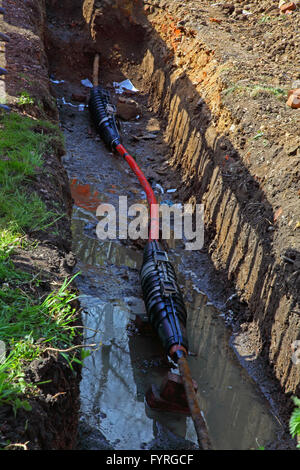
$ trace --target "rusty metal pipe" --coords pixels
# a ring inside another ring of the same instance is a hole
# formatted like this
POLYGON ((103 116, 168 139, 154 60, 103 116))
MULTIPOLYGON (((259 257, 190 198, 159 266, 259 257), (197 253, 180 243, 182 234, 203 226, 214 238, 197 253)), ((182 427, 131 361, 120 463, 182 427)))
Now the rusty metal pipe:
POLYGON ((99 62, 100 58, 98 52, 95 56, 93 66, 93 86, 96 87, 99 85, 99 62))
POLYGON ((185 356, 178 358, 178 365, 179 369, 183 382, 186 394, 188 404, 194 424, 198 440, 199 446, 202 450, 211 450, 211 445, 206 424, 201 414, 193 384, 192 378, 189 366, 187 360, 185 356))

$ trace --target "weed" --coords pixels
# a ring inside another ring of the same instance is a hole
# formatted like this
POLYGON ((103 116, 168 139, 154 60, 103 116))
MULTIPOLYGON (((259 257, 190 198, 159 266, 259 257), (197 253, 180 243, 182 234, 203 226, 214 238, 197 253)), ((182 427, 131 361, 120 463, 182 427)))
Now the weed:
POLYGON ((293 401, 296 407, 295 407, 290 418, 289 425, 290 432, 292 437, 297 437, 297 448, 300 449, 300 399, 296 397, 292 397, 293 401))
POLYGON ((262 132, 258 132, 253 138, 252 140, 256 140, 263 136, 265 134, 262 132))
POLYGON ((285 90, 281 88, 265 85, 256 85, 250 90, 250 95, 253 99, 260 95, 273 95, 277 98, 279 99, 286 98, 287 94, 285 90))
POLYGON ((17 101, 17 105, 21 107, 28 105, 33 105, 34 103, 34 99, 27 93, 29 92, 23 91, 20 95, 17 101))
POLYGON ((241 85, 235 84, 225 89, 223 92, 224 95, 228 95, 235 92, 240 92, 244 90, 245 88, 246 87, 241 85))
POLYGON ((262 16, 258 22, 258 24, 262 24, 267 23, 271 21, 271 17, 268 15, 262 15, 262 16))
POLYGON ((251 84, 245 85, 238 82, 233 84, 224 90, 223 93, 226 96, 230 94, 235 93, 246 94, 252 98, 255 99, 261 96, 267 96, 272 95, 276 97, 277 99, 282 100, 286 99, 288 93, 283 89, 279 87, 275 87, 270 85, 251 84))

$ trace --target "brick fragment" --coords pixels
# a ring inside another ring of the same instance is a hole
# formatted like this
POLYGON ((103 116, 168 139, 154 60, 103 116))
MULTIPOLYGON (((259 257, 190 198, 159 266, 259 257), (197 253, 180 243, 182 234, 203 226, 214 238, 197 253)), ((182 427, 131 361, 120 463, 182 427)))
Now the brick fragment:
POLYGON ((280 6, 280 9, 281 13, 285 13, 290 12, 296 9, 296 4, 293 2, 288 2, 290 3, 285 3, 280 6))
POLYGON ((293 89, 288 92, 288 99, 286 104, 291 107, 291 108, 296 109, 300 108, 300 88, 296 88, 298 89, 293 89))

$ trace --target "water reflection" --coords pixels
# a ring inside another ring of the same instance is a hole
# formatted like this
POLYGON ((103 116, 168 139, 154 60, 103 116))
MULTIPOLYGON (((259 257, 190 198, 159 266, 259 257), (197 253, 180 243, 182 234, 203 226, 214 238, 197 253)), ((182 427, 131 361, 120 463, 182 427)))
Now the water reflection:
POLYGON ((274 418, 266 408, 266 403, 259 394, 254 384, 239 365, 235 355, 229 347, 229 333, 219 316, 219 312, 211 305, 207 305, 205 296, 195 294, 193 303, 190 307, 187 328, 189 335, 190 348, 197 354, 197 359, 190 358, 190 365, 193 377, 198 383, 198 391, 199 403, 207 421, 215 448, 220 449, 247 449, 266 444, 270 439, 274 438, 277 425, 274 418))
POLYGON ((141 253, 127 247, 126 247, 117 241, 101 241, 96 238, 96 229, 97 219, 93 215, 88 213, 81 208, 76 208, 74 211, 72 226, 73 246, 76 247, 76 254, 78 259, 82 265, 101 266, 108 262, 117 266, 125 266, 131 268, 136 269, 140 266, 142 257, 141 253))
POLYGON ((85 360, 85 365, 81 387, 82 412, 89 421, 90 425, 101 430, 107 440, 117 449, 138 449, 151 447, 157 436, 157 426, 153 426, 153 417, 148 417, 145 411, 144 394, 148 386, 152 383, 158 383, 167 370, 160 367, 145 372, 145 363, 157 355, 157 344, 152 338, 138 339, 131 344, 127 329, 130 318, 130 311, 126 305, 113 305, 96 300, 92 297, 84 295, 79 299, 85 312, 83 316, 84 324, 89 328, 96 329, 100 332, 95 334, 93 340, 102 341, 102 348, 85 360), (148 354, 143 354, 144 347, 148 354))
MULTIPOLYGON (((193 448, 197 441, 191 418, 168 413, 157 413, 148 409, 144 402, 145 393, 152 384, 160 385, 163 378, 172 365, 166 361, 164 353, 156 336, 140 334, 131 323, 136 314, 143 314, 140 298, 140 287, 131 285, 130 279, 122 280, 123 288, 130 294, 119 300, 115 268, 125 266, 137 273, 134 281, 138 282, 138 271, 141 261, 141 253, 127 248, 117 242, 101 242, 91 235, 81 236, 88 219, 74 218, 74 238, 83 274, 83 284, 89 277, 98 288, 96 295, 81 294, 80 299, 83 310, 83 322, 86 327, 96 331, 91 339, 91 330, 87 330, 88 341, 102 342, 101 348, 86 359, 81 386, 82 414, 92 427, 99 430, 115 449, 193 448)), ((207 298, 194 288, 192 281, 180 274, 180 282, 185 293, 189 293, 187 330, 189 334, 190 350, 198 355, 189 359, 192 373, 199 386, 198 395, 200 406, 207 421, 214 449, 242 449, 257 448, 275 437, 276 425, 272 415, 266 410, 265 403, 257 392, 255 385, 247 376, 229 347, 229 333, 220 317, 220 312, 207 302, 207 298)))

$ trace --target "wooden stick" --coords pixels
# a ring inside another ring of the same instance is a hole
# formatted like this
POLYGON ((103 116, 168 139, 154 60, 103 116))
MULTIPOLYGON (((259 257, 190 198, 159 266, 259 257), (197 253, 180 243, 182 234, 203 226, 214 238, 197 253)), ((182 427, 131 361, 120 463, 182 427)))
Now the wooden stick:
POLYGON ((94 87, 98 86, 99 82, 98 76, 99 74, 99 60, 100 58, 98 52, 95 56, 93 66, 93 85, 94 87))

